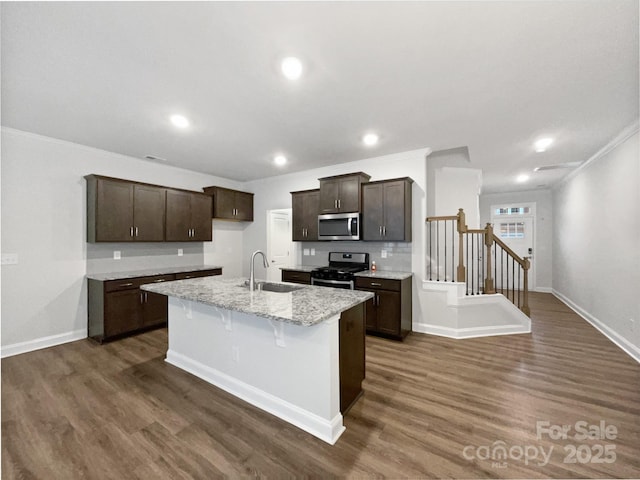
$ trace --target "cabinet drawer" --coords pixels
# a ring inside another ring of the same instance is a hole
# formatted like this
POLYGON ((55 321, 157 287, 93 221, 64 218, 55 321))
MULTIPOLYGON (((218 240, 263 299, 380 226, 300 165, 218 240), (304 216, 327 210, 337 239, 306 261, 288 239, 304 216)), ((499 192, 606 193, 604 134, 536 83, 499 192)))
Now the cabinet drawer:
POLYGON ((379 289, 384 290, 397 291, 401 291, 401 282, 396 280, 362 277, 356 277, 355 284, 355 288, 370 289, 378 290, 379 289))
POLYGON ((287 282, 306 284, 311 284, 311 274, 308 272, 303 272, 292 270, 282 270, 282 281, 287 282))
POLYGON ((175 279, 178 280, 203 277, 210 276, 221 275, 222 272, 221 269, 213 269, 209 270, 206 270, 190 272, 175 273, 175 279))
POLYGON ((126 290, 137 289, 141 284, 157 283, 174 280, 175 276, 171 273, 166 275, 148 276, 106 281, 105 284, 105 292, 121 291, 126 290))

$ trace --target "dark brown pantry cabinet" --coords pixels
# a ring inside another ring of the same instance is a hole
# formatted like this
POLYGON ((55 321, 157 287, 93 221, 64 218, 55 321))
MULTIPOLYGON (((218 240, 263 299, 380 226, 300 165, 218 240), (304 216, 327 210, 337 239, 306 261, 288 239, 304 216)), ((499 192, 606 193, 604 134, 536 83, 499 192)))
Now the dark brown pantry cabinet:
POLYGON ((406 177, 390 180, 370 182, 362 185, 362 208, 363 226, 362 239, 366 241, 391 241, 410 242, 412 235, 411 225, 412 207, 412 179, 406 177))
POLYGON ((402 339, 411 331, 412 323, 412 278, 410 277, 400 280, 371 277, 356 277, 355 286, 356 290, 364 290, 374 293, 374 298, 366 303, 365 310, 365 319, 367 333, 380 335, 397 339, 402 339))
POLYGON ((216 186, 210 186, 203 189, 204 193, 213 197, 213 218, 217 219, 239 221, 253 221, 253 193, 239 191, 216 186))
POLYGON ((362 172, 356 172, 356 173, 320 178, 320 209, 319 213, 323 214, 330 213, 336 213, 361 212, 361 196, 360 192, 361 184, 369 181, 370 176, 362 172))
POLYGON ((95 175, 89 175, 85 177, 87 184, 87 242, 131 242, 142 241, 147 242, 164 241, 165 217, 165 189, 162 187, 95 175))
POLYGON ((166 194, 166 241, 212 241, 212 227, 211 223, 212 215, 212 200, 210 196, 202 193, 182 191, 182 190, 167 189, 166 194))
POLYGON ((320 196, 320 189, 292 192, 292 241, 318 241, 318 220, 320 196))
POLYGON ((88 336, 100 343, 166 325, 167 321, 167 300, 166 296, 140 290, 140 285, 204 276, 221 275, 222 269, 210 269, 190 272, 184 272, 159 275, 107 280, 88 279, 88 336))

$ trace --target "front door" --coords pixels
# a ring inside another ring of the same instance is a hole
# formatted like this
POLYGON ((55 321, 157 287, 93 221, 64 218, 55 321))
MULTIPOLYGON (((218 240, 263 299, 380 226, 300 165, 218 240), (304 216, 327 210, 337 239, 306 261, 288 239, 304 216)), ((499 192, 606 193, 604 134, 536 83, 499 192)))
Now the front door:
MULTIPOLYGON (((492 222, 495 235, 500 239, 521 258, 528 258, 530 262, 530 267, 528 275, 529 291, 535 290, 535 253, 534 249, 535 237, 535 203, 526 205, 492 206, 492 222)), ((497 270, 495 281, 496 290, 501 288, 501 278, 505 278, 505 284, 507 270, 511 271, 511 263, 505 262, 495 258, 497 270)))

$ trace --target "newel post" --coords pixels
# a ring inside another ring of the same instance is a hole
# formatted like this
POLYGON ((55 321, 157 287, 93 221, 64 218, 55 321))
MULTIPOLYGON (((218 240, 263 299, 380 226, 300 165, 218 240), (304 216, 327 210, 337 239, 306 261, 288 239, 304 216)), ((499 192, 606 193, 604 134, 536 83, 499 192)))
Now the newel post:
POLYGON ((495 294, 494 281, 492 277, 492 265, 491 248, 493 244, 493 226, 489 223, 487 223, 485 229, 486 262, 486 277, 484 283, 484 294, 495 294))
POLYGON ((530 316, 530 309, 528 303, 528 274, 530 267, 530 261, 528 258, 524 258, 524 282, 523 289, 524 287, 523 298, 523 304, 521 310, 528 316, 530 316))
POLYGON ((459 209, 457 216, 457 229, 459 236, 459 254, 458 256, 459 262, 458 262, 456 278, 458 282, 466 282, 466 269, 464 263, 464 240, 463 236, 467 230, 465 214, 462 208, 459 209))

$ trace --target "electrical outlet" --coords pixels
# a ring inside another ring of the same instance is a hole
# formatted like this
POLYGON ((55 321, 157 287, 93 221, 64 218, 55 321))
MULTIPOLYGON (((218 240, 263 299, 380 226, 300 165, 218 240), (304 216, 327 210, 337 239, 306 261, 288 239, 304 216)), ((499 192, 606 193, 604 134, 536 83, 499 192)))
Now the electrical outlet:
POLYGON ((232 346, 232 360, 237 363, 239 363, 239 347, 237 346, 232 346))
POLYGON ((305 256, 309 256, 309 250, 310 249, 306 248, 304 249, 303 250, 303 255, 305 256))
POLYGON ((183 249, 178 249, 178 256, 183 256, 183 249))
POLYGON ((315 248, 311 248, 310 253, 311 251, 311 256, 315 256, 315 248))
POLYGON ((382 250, 381 253, 381 258, 387 258, 387 252, 386 250, 382 250))
POLYGON ((3 265, 14 265, 18 264, 18 254, 14 254, 8 253, 10 254, 2 254, 1 257, 1 261, 0 263, 3 265))
POLYGON ((113 259, 116 260, 120 260, 121 258, 121 251, 114 251, 113 254, 113 259))

